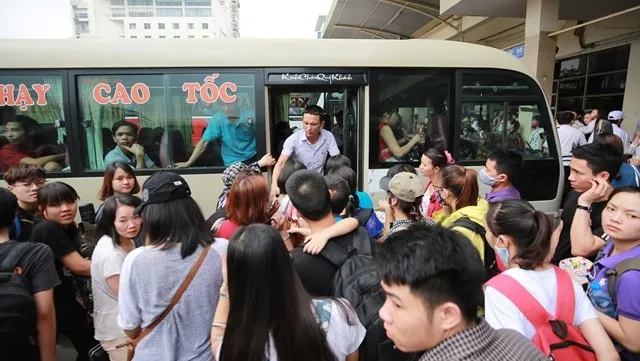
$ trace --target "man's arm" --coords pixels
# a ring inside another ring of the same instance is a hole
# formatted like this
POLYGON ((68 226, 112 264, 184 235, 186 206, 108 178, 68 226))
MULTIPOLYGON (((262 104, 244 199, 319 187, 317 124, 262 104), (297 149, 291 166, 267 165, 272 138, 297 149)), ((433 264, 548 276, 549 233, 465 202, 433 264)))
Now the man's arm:
POLYGON ((37 316, 37 340, 40 351, 41 361, 56 361, 56 324, 55 311, 53 299, 53 289, 49 289, 44 291, 38 292, 33 295, 36 306, 37 316))
POLYGON ((277 181, 280 174, 284 166, 289 159, 289 155, 281 154, 278 160, 273 169, 272 179, 271 186, 271 197, 273 198, 277 196, 280 192, 277 181))
POLYGON ((39 165, 37 166, 43 167, 48 163, 52 162, 56 162, 60 160, 60 159, 64 159, 65 153, 61 154, 45 156, 37 158, 27 157, 20 160, 20 164, 35 165, 39 165))
POLYGON ((204 141, 204 139, 200 139, 193 151, 191 156, 187 162, 177 163, 175 165, 176 168, 183 168, 190 167, 191 165, 197 161, 204 151, 209 143, 209 142, 204 141))

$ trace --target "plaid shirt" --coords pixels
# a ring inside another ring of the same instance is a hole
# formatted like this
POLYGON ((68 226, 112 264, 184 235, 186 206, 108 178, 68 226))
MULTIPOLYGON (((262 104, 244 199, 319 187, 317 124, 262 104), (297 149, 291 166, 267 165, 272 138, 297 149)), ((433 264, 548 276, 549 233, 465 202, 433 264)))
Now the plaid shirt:
POLYGON ((477 324, 473 327, 448 337, 439 344, 426 352, 420 357, 419 361, 483 361, 487 360, 496 361, 544 361, 548 360, 534 344, 516 331, 508 329, 495 330, 483 319, 478 319, 477 324))

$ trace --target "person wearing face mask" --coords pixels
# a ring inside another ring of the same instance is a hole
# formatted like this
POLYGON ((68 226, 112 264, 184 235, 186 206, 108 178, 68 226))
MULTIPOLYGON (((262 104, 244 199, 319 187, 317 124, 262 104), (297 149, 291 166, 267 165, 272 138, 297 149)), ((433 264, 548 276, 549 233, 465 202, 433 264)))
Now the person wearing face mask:
POLYGON ((486 194, 486 200, 490 203, 513 199, 520 199, 520 194, 517 189, 513 186, 512 181, 518 171, 522 168, 523 162, 522 155, 514 151, 498 149, 492 152, 488 155, 485 167, 479 172, 480 181, 485 184, 491 187, 491 192, 486 194))
POLYGON ((111 361, 126 361, 127 348, 118 348, 116 347, 129 341, 122 329, 117 325, 119 280, 121 269, 127 254, 137 247, 132 239, 137 236, 141 227, 141 218, 133 213, 135 208, 141 204, 141 199, 131 195, 124 194, 111 197, 104 204, 102 216, 98 224, 98 233, 102 234, 92 255, 91 272, 94 303, 93 317, 95 325, 95 339, 99 341, 104 349, 109 355, 111 361))
POLYGON ((443 205, 443 209, 434 213, 433 217, 436 222, 444 227, 458 231, 468 238, 478 251, 486 267, 489 267, 487 254, 493 254, 487 247, 484 237, 485 215, 488 208, 488 202, 480 197, 476 171, 457 165, 448 165, 440 170, 439 176, 435 182, 436 197, 443 205))
POLYGON ((554 229, 551 218, 524 201, 510 200, 490 205, 486 218, 486 237, 508 269, 488 282, 485 287, 485 319, 494 329, 513 329, 532 341, 539 331, 529 319, 535 312, 530 308, 522 310, 526 298, 515 296, 518 285, 550 314, 557 315, 556 310, 561 292, 568 292, 574 299, 574 304, 567 306, 573 308, 572 322, 565 319, 559 319, 577 327, 588 344, 594 350, 597 360, 619 360, 614 346, 599 321, 596 312, 582 288, 560 269, 550 263, 551 256, 558 242, 562 226, 562 220, 554 229), (568 287, 561 286, 565 283, 569 283, 568 287))

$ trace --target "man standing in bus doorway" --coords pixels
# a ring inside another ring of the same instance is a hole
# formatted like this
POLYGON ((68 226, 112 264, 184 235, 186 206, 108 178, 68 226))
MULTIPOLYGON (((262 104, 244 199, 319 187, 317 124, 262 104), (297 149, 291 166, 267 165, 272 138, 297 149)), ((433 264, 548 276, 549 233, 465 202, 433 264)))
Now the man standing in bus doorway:
POLYGON ((256 145, 255 132, 256 128, 255 115, 253 110, 246 108, 240 109, 235 102, 229 103, 222 102, 220 109, 217 113, 213 115, 202 137, 195 147, 191 156, 187 162, 179 163, 174 164, 176 168, 183 168, 192 166, 200 157, 207 148, 208 144, 214 140, 221 139, 221 154, 225 167, 237 162, 249 164, 257 161, 256 154, 256 145))
POLYGON ((326 160, 328 155, 332 156, 340 154, 336 141, 332 133, 324 129, 324 122, 322 118, 324 113, 323 109, 316 105, 312 105, 305 108, 302 119, 303 130, 294 133, 286 139, 282 152, 273 170, 271 192, 271 196, 275 197, 281 192, 277 185, 277 180, 284 166, 290 157, 304 164, 308 170, 322 172, 326 160))

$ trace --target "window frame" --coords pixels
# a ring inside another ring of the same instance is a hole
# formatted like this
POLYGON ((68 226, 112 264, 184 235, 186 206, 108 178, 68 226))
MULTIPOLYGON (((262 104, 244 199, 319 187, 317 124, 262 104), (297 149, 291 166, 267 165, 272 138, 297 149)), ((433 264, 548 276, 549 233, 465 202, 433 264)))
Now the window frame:
MULTIPOLYGON (((484 166, 487 160, 460 160, 460 136, 462 133, 461 111, 463 102, 492 103, 507 103, 511 104, 515 103, 531 105, 536 105, 539 110, 542 124, 550 124, 553 131, 554 121, 550 113, 550 105, 547 104, 546 98, 537 82, 521 73, 502 69, 480 69, 463 68, 456 69, 455 80, 455 122, 453 127, 453 150, 452 154, 457 164, 464 166, 484 166), (533 95, 493 95, 489 96, 469 95, 462 95, 463 76, 472 76, 475 75, 510 76, 522 80, 533 89, 533 95)), ((555 137, 547 137, 547 141, 549 146, 549 157, 541 159, 525 159, 524 163, 536 162, 536 164, 550 163, 557 164, 559 157, 555 137)))
MULTIPOLYGON (((71 171, 64 173, 52 173, 52 177, 102 177, 105 169, 97 170, 84 169, 87 162, 86 146, 80 125, 80 97, 77 81, 79 76, 120 76, 153 75, 165 77, 186 74, 210 74, 214 73, 227 74, 249 74, 254 76, 254 87, 256 126, 256 150, 258 157, 266 153, 267 136, 266 127, 267 118, 265 116, 266 109, 265 98, 266 91, 264 73, 264 68, 164 68, 142 69, 137 68, 105 69, 70 69, 64 71, 66 76, 63 80, 63 88, 67 84, 65 88, 69 97, 65 106, 65 118, 68 124, 72 124, 71 132, 73 140, 69 147, 69 155, 71 171)), ((227 168, 223 165, 221 166, 190 168, 172 168, 169 170, 182 174, 220 174, 227 168)), ((136 169, 136 175, 147 176, 166 168, 148 169, 136 169)), ((16 72, 8 71, 9 75, 16 72)))
POLYGON ((0 77, 5 76, 60 76, 62 85, 62 111, 64 115, 67 144, 67 151, 69 154, 69 161, 70 171, 64 172, 47 172, 47 178, 69 178, 74 177, 74 167, 73 150, 79 149, 76 125, 71 117, 71 105, 73 98, 70 87, 68 73, 68 69, 44 69, 40 70, 30 69, 0 69, 0 77))
POLYGON ((372 109, 373 99, 380 91, 379 75, 401 76, 420 75, 447 76, 449 80, 448 115, 449 121, 447 138, 447 150, 453 154, 452 149, 453 142, 450 142, 454 135, 453 131, 454 127, 451 126, 451 122, 457 115, 453 106, 455 97, 455 87, 456 83, 455 76, 455 68, 417 67, 411 67, 409 68, 369 68, 369 99, 368 101, 369 107, 368 111, 369 115, 368 124, 369 122, 369 161, 367 165, 368 169, 388 169, 397 164, 409 164, 417 168, 421 162, 410 162, 406 161, 400 162, 380 162, 371 158, 371 153, 372 143, 377 149, 377 144, 379 135, 377 129, 373 129, 371 120, 372 116, 372 109), (372 137, 374 133, 378 136, 372 137), (376 164, 376 166, 371 165, 376 164))

